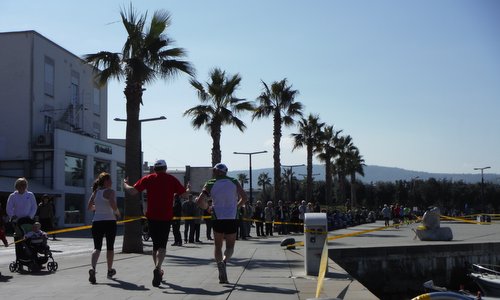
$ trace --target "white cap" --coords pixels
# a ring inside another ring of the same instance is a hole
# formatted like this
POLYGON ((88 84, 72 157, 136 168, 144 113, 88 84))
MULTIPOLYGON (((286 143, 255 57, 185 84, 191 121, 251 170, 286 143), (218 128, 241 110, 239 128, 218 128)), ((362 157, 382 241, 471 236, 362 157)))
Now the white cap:
POLYGON ((223 171, 221 172, 227 173, 228 169, 226 165, 222 163, 218 163, 212 168, 215 170, 216 170, 223 171))
POLYGON ((155 168, 164 167, 166 168, 167 166, 166 162, 164 161, 166 160, 159 159, 161 160, 156 160, 156 163, 155 161, 154 166, 155 168))

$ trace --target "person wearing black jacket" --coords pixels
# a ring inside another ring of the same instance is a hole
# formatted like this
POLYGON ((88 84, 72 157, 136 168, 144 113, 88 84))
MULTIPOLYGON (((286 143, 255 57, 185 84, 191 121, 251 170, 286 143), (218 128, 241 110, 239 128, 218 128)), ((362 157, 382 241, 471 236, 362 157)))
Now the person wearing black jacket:
POLYGON ((174 219, 171 221, 173 234, 174 236, 174 243, 170 245, 173 246, 182 246, 182 238, 180 230, 181 221, 182 213, 182 201, 180 197, 179 196, 175 196, 173 209, 174 219))

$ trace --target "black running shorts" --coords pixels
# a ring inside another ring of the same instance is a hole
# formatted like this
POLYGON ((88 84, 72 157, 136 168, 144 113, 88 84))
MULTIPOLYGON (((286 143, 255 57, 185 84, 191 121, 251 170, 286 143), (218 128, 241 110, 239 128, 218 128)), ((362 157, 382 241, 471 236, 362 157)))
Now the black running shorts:
POLYGON ((148 221, 149 233, 153 242, 153 250, 155 251, 159 249, 160 248, 166 249, 166 247, 169 235, 170 229, 170 221, 166 221, 154 220, 148 219, 148 221))
POLYGON ((239 223, 239 221, 235 219, 225 219, 221 220, 215 219, 216 220, 212 220, 213 228, 214 232, 228 234, 235 234, 237 231, 239 223))

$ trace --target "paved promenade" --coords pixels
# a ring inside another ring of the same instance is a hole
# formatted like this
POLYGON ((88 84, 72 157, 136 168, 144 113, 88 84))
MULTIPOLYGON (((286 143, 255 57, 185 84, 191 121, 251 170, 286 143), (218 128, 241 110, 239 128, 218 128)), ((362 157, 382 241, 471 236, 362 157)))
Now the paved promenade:
MULTIPOLYGON (((149 254, 123 254, 118 248, 115 257, 115 267, 118 274, 112 279, 106 278, 106 266, 102 252, 97 271, 97 285, 91 285, 88 281, 88 273, 92 243, 88 237, 72 237, 62 236, 59 241, 49 241, 54 256, 59 265, 58 272, 50 273, 45 270, 35 274, 25 273, 11 273, 7 266, 14 256, 13 247, 0 248, 0 286, 1 298, 13 296, 16 300, 27 299, 211 299, 235 299, 239 300, 272 299, 303 299, 314 298, 318 278, 305 276, 303 260, 303 246, 291 251, 280 248, 281 236, 260 239, 255 238, 245 241, 238 241, 233 258, 227 267, 230 284, 219 284, 217 269, 213 260, 213 247, 212 243, 196 244, 188 244, 182 247, 168 247, 166 260, 164 264, 164 280, 159 288, 154 288, 151 283, 153 262, 149 254)), ((329 261, 329 269, 321 297, 326 298, 339 298, 349 300, 378 299, 331 261, 329 261)), ((145 242, 145 253, 151 253, 151 242, 145 242)), ((122 239, 118 236, 116 246, 120 248, 122 239)), ((295 235, 296 240, 303 240, 303 235, 295 235)))
MULTIPOLYGON (((159 289, 151 286, 152 274, 151 242, 145 242, 145 254, 122 254, 121 250, 122 236, 117 237, 115 263, 117 274, 113 279, 107 279, 105 261, 102 255, 97 270, 97 285, 91 285, 88 281, 88 273, 92 244, 89 231, 68 235, 62 235, 58 241, 49 241, 54 256, 59 265, 59 271, 49 274, 45 269, 36 274, 10 272, 7 267, 14 257, 14 247, 0 248, 0 291, 2 299, 11 296, 16 299, 95 299, 99 298, 116 299, 234 299, 239 300, 274 299, 309 299, 315 297, 317 278, 312 276, 305 276, 303 254, 303 247, 299 247, 295 250, 285 250, 279 245, 284 236, 277 236, 266 238, 255 238, 245 241, 238 241, 233 258, 228 265, 228 276, 230 284, 219 284, 217 271, 213 258, 213 246, 209 241, 202 244, 188 244, 182 247, 168 247, 166 260, 164 264, 165 276, 159 289)), ((479 243, 500 241, 499 224, 481 225, 442 222, 441 226, 449 226, 453 229, 454 239, 450 242, 424 242, 413 239, 414 234, 412 230, 416 225, 405 225, 398 229, 393 228, 330 241, 329 248, 375 247, 392 245, 407 246, 429 244, 479 243)), ((330 259, 329 268, 320 298, 336 298, 348 300, 378 299, 330 259)), ((382 223, 378 222, 331 232, 330 236, 355 232, 367 229, 380 227, 382 223)), ((292 235, 298 241, 304 240, 302 235, 292 235)))

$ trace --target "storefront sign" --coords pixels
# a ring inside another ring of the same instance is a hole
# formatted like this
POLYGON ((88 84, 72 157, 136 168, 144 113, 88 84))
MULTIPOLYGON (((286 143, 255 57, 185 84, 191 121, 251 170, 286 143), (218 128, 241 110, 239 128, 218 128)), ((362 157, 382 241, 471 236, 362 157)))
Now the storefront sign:
POLYGON ((110 154, 112 154, 112 147, 110 146, 97 143, 95 145, 95 153, 99 153, 100 152, 110 154))

